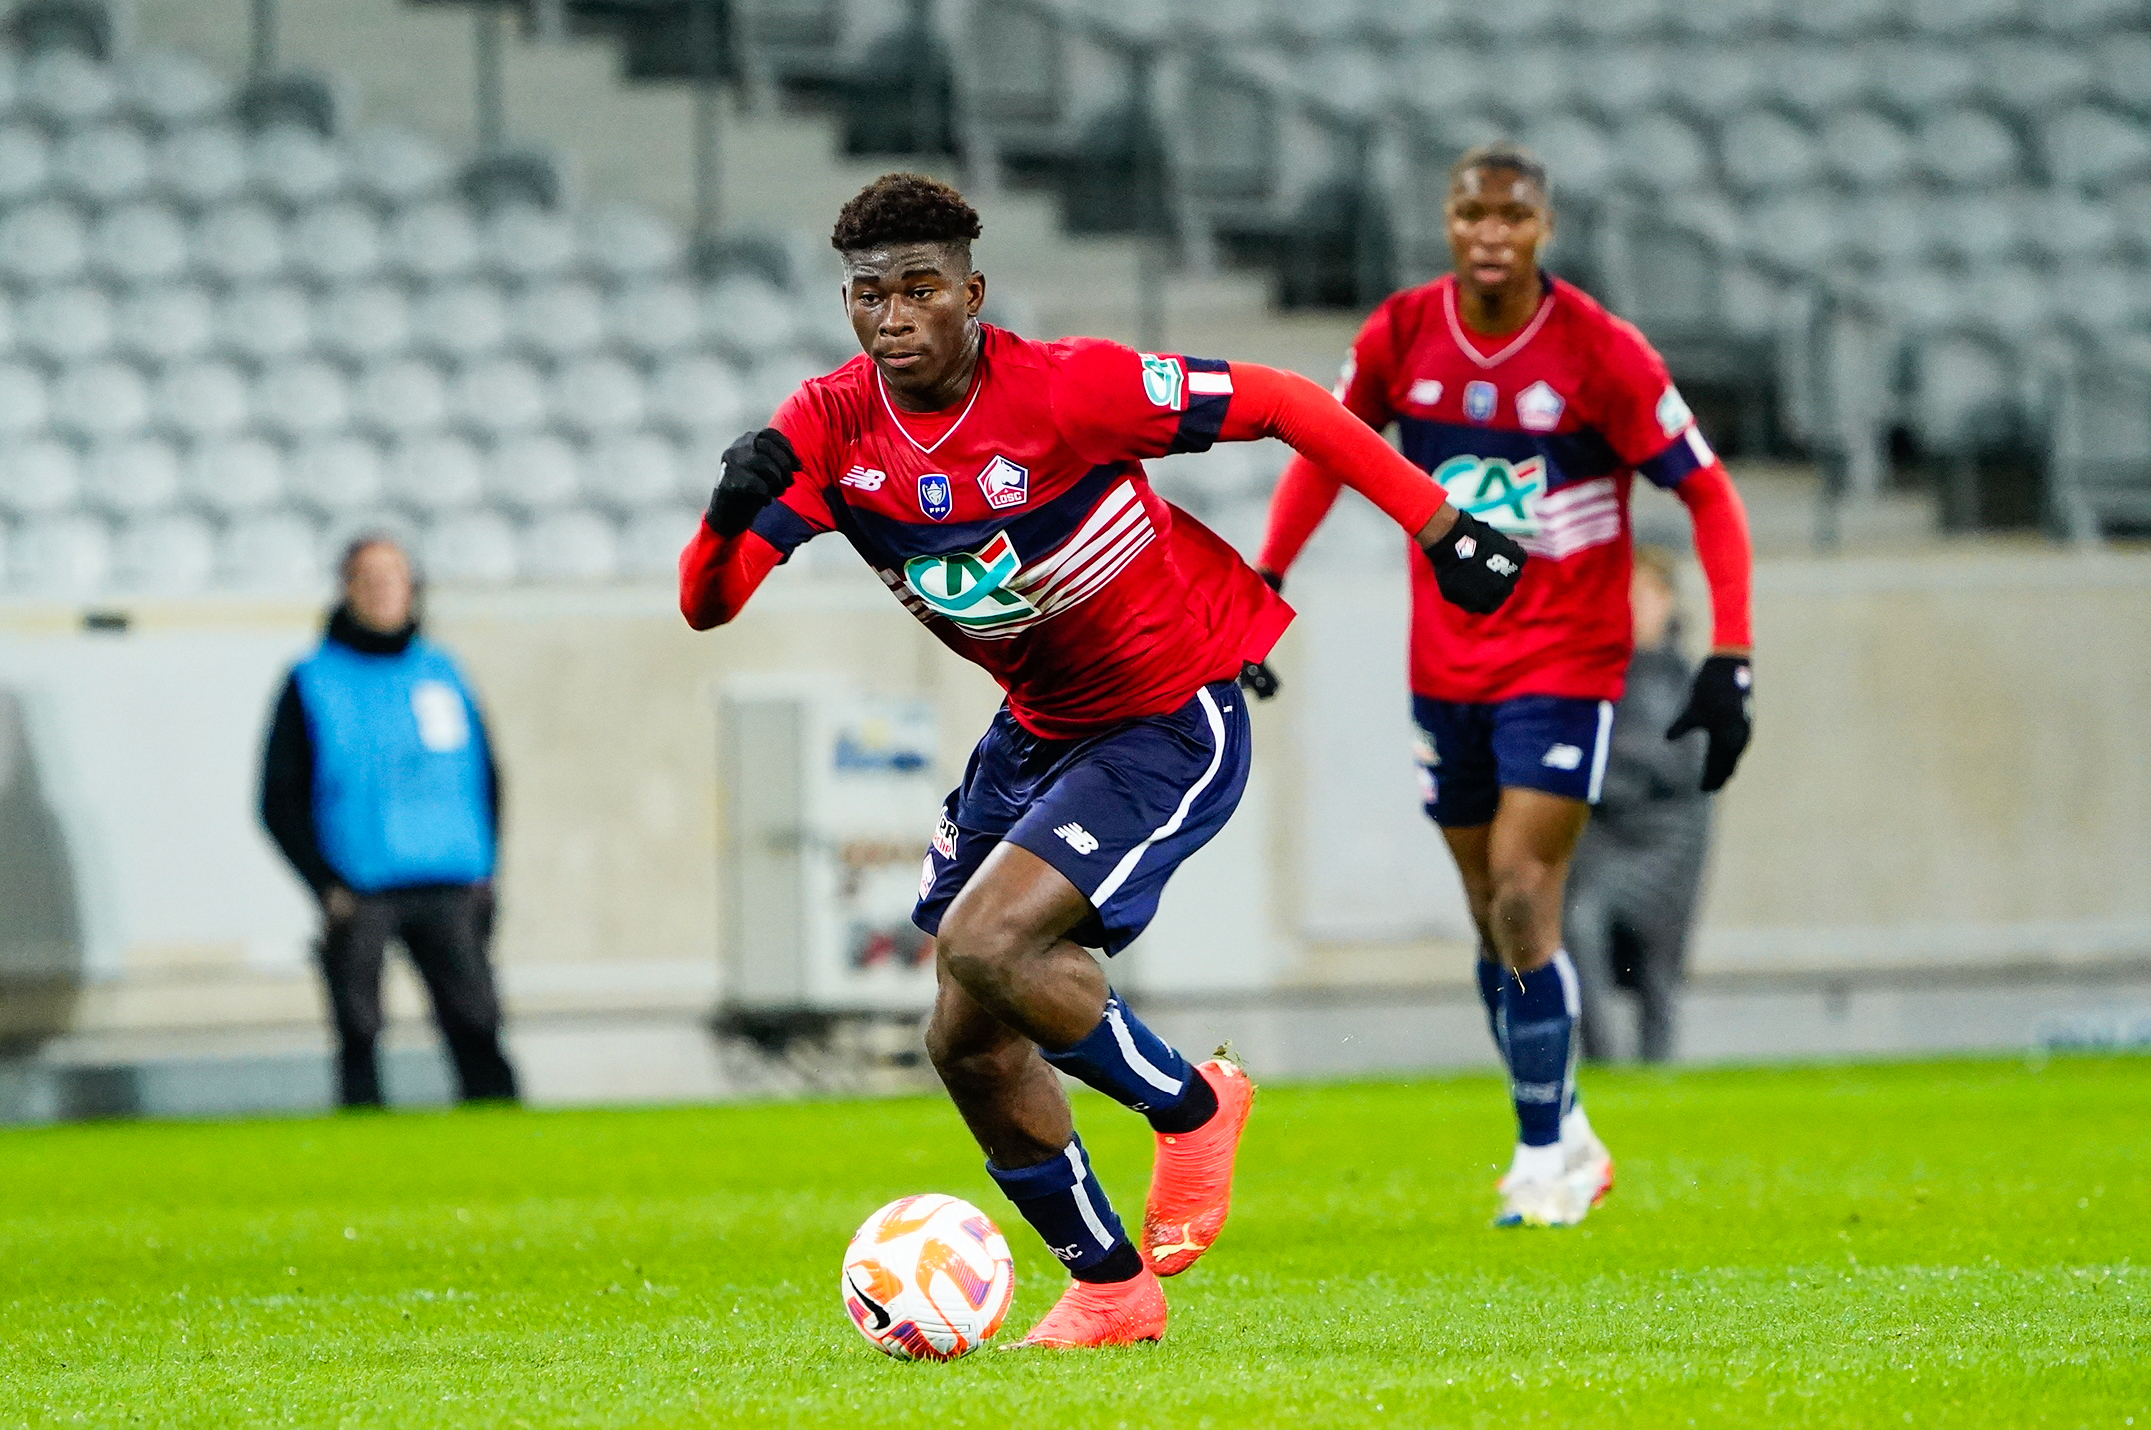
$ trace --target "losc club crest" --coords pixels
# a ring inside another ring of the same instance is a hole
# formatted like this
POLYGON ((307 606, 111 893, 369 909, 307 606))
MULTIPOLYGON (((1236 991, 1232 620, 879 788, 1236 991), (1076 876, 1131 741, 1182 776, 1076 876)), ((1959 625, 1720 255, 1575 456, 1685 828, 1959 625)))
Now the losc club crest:
POLYGON ((988 466, 977 476, 978 483, 989 507, 998 511, 1025 504, 1028 496, 1028 469, 997 454, 988 466))
POLYGON ((1463 394, 1463 404, 1467 417, 1474 422, 1485 424, 1493 418, 1499 396, 1493 383, 1477 379, 1466 384, 1463 394))
POLYGON ((917 480, 917 491, 920 508, 925 515, 936 521, 945 520, 951 513, 953 506, 951 482, 947 474, 929 473, 920 476, 917 480))

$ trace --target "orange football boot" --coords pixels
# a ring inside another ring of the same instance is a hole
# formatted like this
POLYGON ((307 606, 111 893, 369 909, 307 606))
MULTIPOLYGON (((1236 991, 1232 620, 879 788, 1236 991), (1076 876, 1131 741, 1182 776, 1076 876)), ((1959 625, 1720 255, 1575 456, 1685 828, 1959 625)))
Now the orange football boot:
POLYGON ((1218 1057, 1196 1068, 1215 1092, 1219 1109, 1209 1122, 1189 1134, 1157 1133, 1153 1174, 1147 1200, 1140 1248, 1146 1264, 1161 1278, 1176 1275, 1192 1266, 1215 1240, 1228 1216, 1236 1151, 1253 1103, 1255 1087, 1243 1069, 1221 1048, 1218 1057))
POLYGON ((1129 1281, 1101 1284, 1073 1281, 1058 1302, 1018 1345, 1062 1349, 1085 1348, 1162 1340, 1167 1326, 1167 1306, 1160 1281, 1147 1267, 1129 1281))

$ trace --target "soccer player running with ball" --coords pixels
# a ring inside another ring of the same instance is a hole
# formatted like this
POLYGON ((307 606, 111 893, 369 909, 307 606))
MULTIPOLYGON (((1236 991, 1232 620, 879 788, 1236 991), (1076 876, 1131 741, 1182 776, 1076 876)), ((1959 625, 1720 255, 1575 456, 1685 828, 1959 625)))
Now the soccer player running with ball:
MULTIPOLYGON (((1546 171, 1520 147, 1492 144, 1467 153, 1451 171, 1446 216, 1454 273, 1387 299, 1361 329, 1337 394, 1374 431, 1398 424, 1406 457, 1444 486, 1453 504, 1521 542, 1532 557, 1513 598, 1493 614, 1462 611, 1440 599, 1431 567, 1414 555, 1411 678, 1425 804, 1453 854, 1479 935, 1478 985, 1509 1079, 1520 1136, 1500 1189, 1499 1225, 1563 1226, 1579 1222, 1613 1185, 1613 1162, 1575 1095, 1577 984, 1561 935, 1566 870, 1599 791, 1632 642, 1630 484, 1639 473, 1686 503, 1713 599, 1714 647, 1667 739, 1702 730, 1709 741, 1703 789, 1714 792, 1729 778, 1751 732, 1750 546, 1743 504, 1655 352, 1635 328, 1539 268, 1536 254, 1554 226, 1546 171)), ((1289 464, 1275 495, 1259 568, 1277 585, 1336 498, 1343 475, 1309 453, 1289 464)))
POLYGON ((839 530, 904 605, 955 652, 989 671, 1008 693, 933 831, 914 922, 937 938, 939 991, 927 1038, 931 1061, 988 1159, 987 1170, 1075 1280, 1024 1343, 1072 1348, 1159 1339, 1167 1323, 1160 1278, 1186 1270, 1215 1240, 1228 1211, 1234 1156, 1254 1095, 1246 1075, 1225 1059, 1194 1066, 1116 997, 1086 946, 1117 954, 1149 924, 1168 876, 1223 825, 1243 792, 1250 761, 1249 718, 1237 678, 1272 649, 1292 611, 1222 540, 1154 494, 1140 460, 1232 441, 1279 437, 1367 496, 1428 548, 1443 598, 1488 613, 1506 600, 1525 561, 1520 547, 1447 505, 1439 488, 1312 382, 1261 366, 1135 351, 1096 339, 1035 342, 978 321, 986 280, 970 266, 979 217, 951 187, 917 175, 893 174, 870 185, 841 210, 833 236, 861 357, 802 386, 763 428, 728 448, 706 518, 681 557, 681 609, 697 630, 731 621, 769 571, 814 535, 839 530), (1147 1117, 1157 1136, 1140 1246, 1127 1237, 1088 1160, 1056 1068, 1147 1117))

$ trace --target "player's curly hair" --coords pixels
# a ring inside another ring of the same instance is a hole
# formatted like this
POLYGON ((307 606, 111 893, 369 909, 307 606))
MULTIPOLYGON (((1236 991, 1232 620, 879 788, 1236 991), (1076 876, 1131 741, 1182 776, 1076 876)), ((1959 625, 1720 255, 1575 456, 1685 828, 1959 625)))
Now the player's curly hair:
POLYGON ((1456 160, 1448 173, 1452 188, 1465 173, 1476 169, 1487 168, 1512 172, 1530 180, 1550 202, 1552 189, 1545 165, 1530 149, 1519 143, 1507 140, 1497 140, 1472 147, 1456 160))
POLYGON ((832 233, 832 246, 841 253, 905 242, 943 242, 967 245, 983 233, 979 216, 954 187, 924 175, 899 171, 881 176, 848 202, 841 210, 832 233))

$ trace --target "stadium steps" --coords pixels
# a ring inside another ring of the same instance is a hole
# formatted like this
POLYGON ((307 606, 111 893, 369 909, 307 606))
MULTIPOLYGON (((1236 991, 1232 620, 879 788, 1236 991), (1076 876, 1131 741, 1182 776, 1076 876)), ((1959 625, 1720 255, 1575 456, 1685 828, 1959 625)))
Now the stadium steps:
MULTIPOLYGON (((505 48, 503 107, 510 144, 548 146, 568 157, 568 170, 589 199, 641 203, 687 229, 693 221, 693 98, 682 85, 629 83, 622 75, 619 47, 602 37, 546 44, 511 35, 505 48)), ((468 10, 385 0, 281 0, 278 49, 281 67, 318 70, 343 82, 345 111, 357 121, 402 123, 466 154, 476 149, 474 27, 468 10)), ((981 201, 988 234, 978 257, 1027 327, 1039 335, 1085 332, 1134 342, 1142 335, 1137 306, 1142 245, 1129 237, 1074 237, 1062 231, 1055 199, 1045 194, 1004 191, 981 201)), ((721 124, 721 209, 728 227, 824 233, 838 207, 868 181, 892 168, 915 167, 957 179, 947 160, 843 157, 837 120, 825 116, 736 114, 727 100, 721 124)), ((1273 314, 1263 277, 1172 275, 1165 284, 1168 347, 1283 364, 1329 380, 1356 326, 1348 316, 1273 314)), ((137 0, 131 39, 137 44, 192 52, 234 73, 245 72, 251 0, 137 0)))

